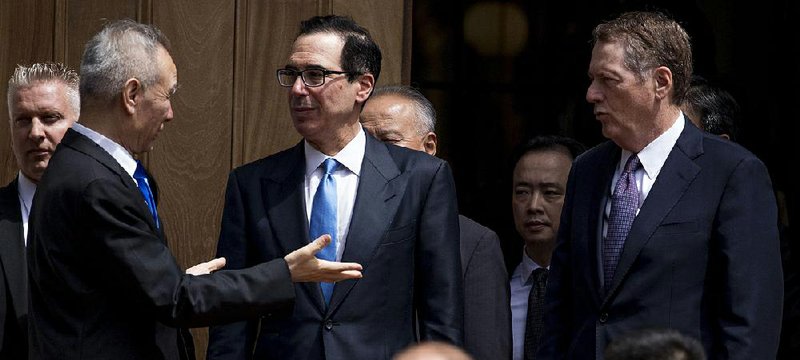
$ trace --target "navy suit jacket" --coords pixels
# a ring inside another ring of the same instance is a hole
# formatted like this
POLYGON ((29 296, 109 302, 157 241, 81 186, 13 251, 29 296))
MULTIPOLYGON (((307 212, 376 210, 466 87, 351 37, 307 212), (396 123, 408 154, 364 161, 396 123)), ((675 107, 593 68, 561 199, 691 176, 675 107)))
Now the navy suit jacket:
MULTIPOLYGON (((459 234, 456 198, 451 172, 446 162, 420 152, 382 143, 367 134, 366 147, 353 212, 342 261, 360 263, 363 267, 363 279, 342 281, 335 285, 329 307, 324 304, 318 282, 296 284, 296 302, 292 311, 267 314, 260 319, 211 328, 207 359, 387 359, 415 340, 415 310, 419 315, 419 333, 422 339, 440 340, 463 345, 463 292, 459 254, 459 234)), ((305 161, 303 141, 294 147, 238 168, 230 174, 217 255, 226 257, 228 268, 238 268, 280 257, 310 242, 304 199, 305 161)))
POLYGON ((499 360, 511 358, 511 316, 509 302, 510 293, 507 272, 498 236, 494 231, 460 214, 459 219, 461 260, 464 279, 464 349, 477 360, 499 360))
POLYGON ((603 293, 601 249, 603 213, 615 167, 620 159, 621 150, 612 141, 601 144, 576 159, 571 169, 557 244, 553 257, 547 293, 544 340, 537 359, 601 359, 606 344, 626 332, 644 328, 672 328, 701 341, 710 359, 775 359, 781 325, 782 275, 779 248, 776 204, 767 170, 762 162, 741 146, 701 131, 687 122, 631 227, 608 294, 603 293))
POLYGON ((0 359, 27 359, 27 309, 28 305, 27 288, 27 271, 26 267, 22 220, 19 201, 17 179, 0 189, 0 359))
POLYGON ((37 189, 30 219, 28 253, 30 294, 29 333, 31 358, 38 359, 174 359, 193 358, 191 339, 175 327, 201 326, 244 319, 291 304, 294 292, 288 269, 282 258, 241 271, 218 271, 211 275, 195 276, 184 274, 167 246, 162 230, 158 228, 134 181, 111 155, 85 136, 70 128, 57 148, 37 189))

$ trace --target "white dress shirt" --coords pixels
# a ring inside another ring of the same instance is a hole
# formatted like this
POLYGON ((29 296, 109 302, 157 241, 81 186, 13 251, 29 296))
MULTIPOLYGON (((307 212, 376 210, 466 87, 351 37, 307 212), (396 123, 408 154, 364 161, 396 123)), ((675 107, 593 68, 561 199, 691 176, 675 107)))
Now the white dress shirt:
POLYGON ((133 179, 133 175, 137 166, 136 160, 134 158, 128 151, 119 144, 109 139, 103 135, 76 122, 72 127, 73 130, 87 137, 94 142, 112 156, 131 177, 133 179))
POLYGON ((28 178, 20 171, 18 175, 18 195, 20 202, 20 208, 23 227, 23 236, 24 244, 27 245, 28 221, 33 199, 37 185, 28 178))
MULTIPOLYGON (((349 227, 352 216, 359 180, 361 165, 365 154, 366 138, 364 132, 359 125, 359 132, 342 150, 332 157, 341 164, 332 175, 336 182, 337 196, 337 227, 336 250, 336 261, 340 261, 345 247, 349 227)), ((304 142, 306 170, 305 175, 305 203, 307 218, 310 224, 311 211, 314 197, 324 172, 320 166, 324 160, 330 157, 320 152, 306 141, 304 142)))
MULTIPOLYGON (((640 192, 639 203, 636 212, 637 216, 639 211, 671 151, 684 128, 684 117, 682 112, 670 128, 642 149, 637 155, 642 166, 635 171, 636 185, 640 192)), ((616 183, 624 169, 627 159, 633 154, 629 151, 623 149, 620 161, 616 169, 612 180, 609 194, 613 193, 616 183)), ((608 226, 608 219, 611 209, 611 197, 609 196, 605 209, 603 227, 603 236, 606 237, 608 226)))
POLYGON ((523 247, 523 253, 522 260, 513 273, 510 279, 510 298, 512 334, 512 360, 522 360, 524 356, 524 346, 527 314, 528 312, 528 301, 534 280, 531 275, 537 269, 542 267, 529 258, 523 247))

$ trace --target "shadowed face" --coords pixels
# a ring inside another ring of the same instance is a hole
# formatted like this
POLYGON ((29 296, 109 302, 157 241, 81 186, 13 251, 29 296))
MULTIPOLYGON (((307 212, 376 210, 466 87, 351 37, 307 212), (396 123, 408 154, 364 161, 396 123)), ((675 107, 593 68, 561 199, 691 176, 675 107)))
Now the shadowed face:
POLYGON ((572 161, 571 157, 566 149, 542 149, 528 152, 521 157, 514 168, 513 177, 512 210, 516 229, 529 248, 541 244, 552 246, 555 242, 560 222, 560 216, 563 204, 567 180, 572 161))
POLYGON ((436 149, 436 134, 423 129, 412 101, 402 96, 389 94, 372 98, 365 106, 360 116, 361 122, 365 130, 381 141, 435 155, 436 149))
POLYGON ((24 175, 34 182, 38 182, 46 168, 57 144, 61 141, 65 133, 77 119, 77 115, 69 103, 65 84, 55 81, 36 82, 31 86, 19 88, 10 100, 9 112, 11 136, 11 144, 17 164, 24 175))

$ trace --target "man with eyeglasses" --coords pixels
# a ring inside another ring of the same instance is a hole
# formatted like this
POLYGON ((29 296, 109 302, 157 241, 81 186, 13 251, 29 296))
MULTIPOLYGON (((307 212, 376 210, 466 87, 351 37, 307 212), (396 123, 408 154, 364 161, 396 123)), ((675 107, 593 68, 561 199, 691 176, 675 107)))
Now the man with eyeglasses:
POLYGON ((317 254, 322 258, 363 264, 363 279, 330 283, 311 283, 295 286, 295 307, 247 321, 211 328, 207 359, 388 359, 416 340, 439 340, 461 346, 463 339, 463 290, 459 249, 458 215, 453 178, 446 162, 423 153, 382 143, 364 132, 359 122, 359 113, 372 92, 380 72, 381 51, 367 31, 348 17, 322 16, 303 21, 285 68, 276 71, 279 84, 285 87, 293 126, 305 139, 289 149, 237 168, 230 174, 217 255, 227 257, 227 268, 236 269, 284 255, 320 234, 331 234, 331 245, 317 254))

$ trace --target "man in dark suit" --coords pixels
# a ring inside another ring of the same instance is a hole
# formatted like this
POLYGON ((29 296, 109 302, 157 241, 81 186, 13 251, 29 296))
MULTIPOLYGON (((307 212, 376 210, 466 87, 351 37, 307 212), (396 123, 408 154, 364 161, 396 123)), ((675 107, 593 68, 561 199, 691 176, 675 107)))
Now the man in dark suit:
POLYGON ((512 335, 513 343, 512 360, 533 360, 538 347, 543 327, 544 298, 551 258, 556 242, 568 176, 573 160, 586 149, 583 145, 571 138, 554 135, 539 135, 517 146, 512 156, 512 191, 511 204, 515 228, 523 243, 518 263, 509 280, 512 335))
POLYGON ((61 64, 46 63, 27 66, 17 66, 9 81, 8 102, 11 145, 19 171, 17 178, 0 190, 0 359, 27 359, 27 312, 28 305, 27 268, 25 258, 25 250, 30 210, 36 186, 48 164, 53 152, 67 130, 78 118, 80 105, 79 94, 79 78, 77 73, 61 64))
MULTIPOLYGON (((476 359, 498 360, 511 358, 510 314, 508 304, 509 292, 507 280, 507 273, 498 237, 495 232, 464 216, 459 214, 460 242, 460 251, 465 294, 464 303, 464 348, 476 359)), ((360 115, 361 122, 366 131, 382 141, 435 155, 437 148, 437 136, 435 132, 436 112, 430 101, 416 89, 406 86, 390 86, 376 88, 360 115)))
POLYGON ((279 257, 305 244, 316 232, 332 234, 331 246, 320 255, 335 260, 356 261, 364 266, 364 278, 331 284, 304 284, 296 286, 296 305, 291 311, 273 313, 251 321, 210 328, 208 359, 387 359, 416 339, 416 329, 423 340, 441 340, 461 346, 463 339, 463 292, 458 243, 458 218, 454 184, 448 164, 423 153, 382 143, 363 132, 358 116, 379 77, 381 53, 367 31, 348 17, 324 16, 303 21, 285 68, 277 70, 279 84, 286 87, 289 108, 294 127, 305 139, 291 148, 236 169, 230 174, 217 255, 227 257, 229 267, 237 268, 279 257), (420 322, 415 328, 415 314, 420 322))
POLYGON ((31 213, 28 253, 30 288, 29 332, 31 357, 35 359, 168 359, 193 358, 191 337, 174 327, 200 326, 246 318, 291 305, 295 296, 292 281, 333 281, 360 276, 359 265, 324 262, 314 258, 314 251, 324 248, 330 238, 322 236, 308 246, 281 258, 258 264, 248 269, 207 274, 218 267, 215 263, 193 273, 207 273, 201 277, 183 273, 167 247, 147 174, 134 156, 150 150, 156 137, 173 115, 170 99, 177 86, 177 71, 170 55, 168 41, 155 27, 125 20, 109 23, 88 42, 81 63, 81 121, 66 132, 39 184, 31 213))
POLYGON ((603 135, 611 140, 586 152, 575 161, 570 174, 557 245, 553 256, 547 294, 544 340, 537 359, 602 359, 605 346, 621 334, 643 328, 670 328, 699 340, 710 358, 739 359, 775 359, 781 323, 782 277, 778 236, 776 204, 767 170, 760 160, 740 146, 692 127, 679 108, 690 82, 692 59, 688 34, 674 21, 658 13, 632 12, 594 28, 594 46, 588 72, 591 80, 586 96, 602 126, 603 135))

